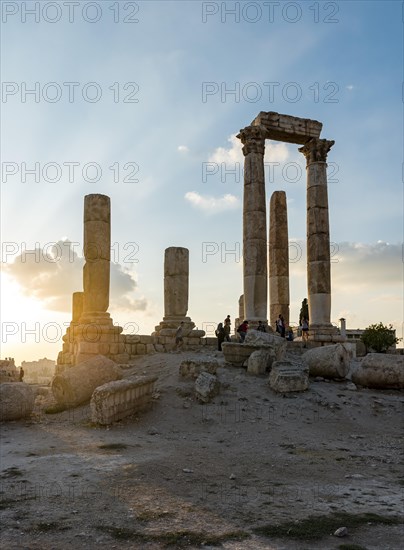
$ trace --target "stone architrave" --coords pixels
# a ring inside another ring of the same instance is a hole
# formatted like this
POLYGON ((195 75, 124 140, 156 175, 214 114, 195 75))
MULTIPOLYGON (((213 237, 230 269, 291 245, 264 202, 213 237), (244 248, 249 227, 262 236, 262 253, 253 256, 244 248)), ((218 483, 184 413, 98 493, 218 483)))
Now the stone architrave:
POLYGON ((314 340, 321 340, 329 337, 337 331, 330 323, 331 309, 331 288, 329 223, 326 163, 328 153, 335 142, 331 140, 312 138, 298 150, 306 157, 307 183, 307 264, 308 296, 310 331, 310 338, 314 340))
POLYGON ((237 137, 243 142, 244 166, 243 222, 243 272, 244 294, 244 315, 253 327, 260 320, 266 323, 267 319, 267 275, 266 210, 265 187, 264 162, 265 138, 266 132, 262 126, 248 126, 240 131, 237 137))
POLYGON ((270 201, 269 255, 269 268, 270 322, 275 330, 275 321, 281 313, 285 320, 286 326, 289 326, 289 306, 290 302, 289 285, 289 265, 288 242, 288 227, 287 214, 286 193, 283 191, 275 191, 272 195, 270 201))

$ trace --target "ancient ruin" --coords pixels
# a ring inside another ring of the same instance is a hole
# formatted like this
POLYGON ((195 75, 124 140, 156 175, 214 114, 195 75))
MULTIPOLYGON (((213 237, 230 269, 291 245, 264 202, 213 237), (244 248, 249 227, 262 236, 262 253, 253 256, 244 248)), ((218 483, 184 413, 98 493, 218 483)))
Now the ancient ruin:
MULTIPOLYGON (((330 322, 331 308, 330 256, 326 162, 328 153, 335 141, 320 139, 322 124, 318 121, 285 115, 274 112, 261 112, 250 125, 240 131, 237 137, 242 141, 245 159, 244 176, 243 241, 244 253, 244 316, 254 323, 267 315, 267 285, 266 281, 267 263, 267 252, 265 244, 266 226, 266 216, 264 162, 265 140, 269 139, 304 145, 298 150, 306 156, 307 168, 307 268, 310 329, 310 340, 320 342, 336 342, 345 340, 330 322)), ((271 270, 278 270, 277 264, 271 270)))
POLYGON ((205 331, 196 330, 191 318, 186 316, 188 311, 189 283, 189 250, 182 247, 170 247, 165 250, 164 263, 164 316, 159 325, 155 327, 155 336, 175 338, 175 333, 180 324, 183 323, 183 334, 188 338, 199 339, 205 335, 205 331))
POLYGON ((275 191, 272 195, 270 200, 269 245, 268 250, 269 258, 269 281, 270 299, 269 316, 270 322, 275 330, 275 321, 280 313, 284 316, 286 326, 289 326, 289 305, 290 301, 289 290, 289 278, 288 225, 287 216, 286 193, 283 191, 275 191))

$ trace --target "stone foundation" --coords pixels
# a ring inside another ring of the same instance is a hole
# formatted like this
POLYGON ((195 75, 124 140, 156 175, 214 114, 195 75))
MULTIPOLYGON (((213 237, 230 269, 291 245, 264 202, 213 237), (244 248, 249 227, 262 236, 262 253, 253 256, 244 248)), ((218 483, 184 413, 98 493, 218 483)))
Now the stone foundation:
MULTIPOLYGON (((175 350, 175 335, 169 335, 160 336, 152 335, 125 335, 119 334, 119 343, 111 342, 105 346, 96 348, 106 353, 99 353, 104 355, 118 364, 126 364, 133 361, 137 356, 151 354, 158 352, 169 352, 175 350)), ((203 348, 217 348, 217 337, 201 337, 197 335, 200 331, 193 331, 192 336, 184 336, 181 351, 191 351, 203 348)), ((63 345, 63 351, 59 353, 56 368, 56 374, 60 374, 69 368, 75 365, 74 361, 75 357, 66 341, 63 345)), ((88 343, 90 346, 95 342, 87 342, 83 341, 81 345, 88 343)))
POLYGON ((92 422, 103 425, 108 425, 147 408, 150 404, 152 395, 154 391, 154 386, 157 376, 136 376, 129 379, 121 380, 107 383, 95 389, 90 402, 92 422))

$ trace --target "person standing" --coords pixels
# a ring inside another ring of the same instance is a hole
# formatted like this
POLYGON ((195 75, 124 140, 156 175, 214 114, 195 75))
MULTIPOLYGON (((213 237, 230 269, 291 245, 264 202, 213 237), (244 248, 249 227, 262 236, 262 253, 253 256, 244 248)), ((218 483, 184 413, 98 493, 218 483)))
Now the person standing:
POLYGON ((216 335, 218 340, 218 351, 222 351, 222 344, 225 339, 226 335, 225 334, 225 330, 223 326, 223 323, 219 323, 215 332, 216 335))
POLYGON ((224 339, 226 342, 230 342, 231 341, 230 337, 231 329, 231 322, 230 315, 227 315, 226 319, 224 321, 224 339))
POLYGON ((302 340, 304 345, 303 346, 305 349, 307 346, 308 339, 309 333, 309 326, 308 321, 306 317, 304 317, 302 321, 302 340))

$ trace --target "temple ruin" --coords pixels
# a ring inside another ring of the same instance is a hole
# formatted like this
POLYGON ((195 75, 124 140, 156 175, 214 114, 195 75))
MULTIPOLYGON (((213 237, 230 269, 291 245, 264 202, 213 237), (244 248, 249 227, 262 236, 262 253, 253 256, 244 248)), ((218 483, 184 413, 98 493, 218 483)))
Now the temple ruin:
MULTIPOLYGON (((310 329, 310 340, 320 342, 336 342, 346 340, 331 323, 331 294, 330 249, 327 183, 327 155, 335 141, 320 138, 322 123, 315 120, 300 118, 273 112, 261 112, 252 122, 250 126, 241 129, 237 137, 242 141, 245 160, 244 172, 243 229, 243 252, 244 317, 254 326, 260 320, 266 320, 268 308, 267 299, 267 264, 268 258, 266 243, 266 209, 264 164, 265 140, 269 139, 302 145, 298 150, 306 157, 307 183, 307 274, 310 329)), ((285 296, 281 298, 281 289, 277 287, 281 270, 278 255, 272 246, 270 260, 270 265, 271 293, 270 316, 274 315, 275 307, 280 305, 286 312, 286 287, 284 292, 285 296)), ((275 244, 270 237, 270 246, 275 244)), ((276 320, 271 317, 270 322, 276 320)))

